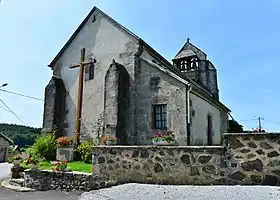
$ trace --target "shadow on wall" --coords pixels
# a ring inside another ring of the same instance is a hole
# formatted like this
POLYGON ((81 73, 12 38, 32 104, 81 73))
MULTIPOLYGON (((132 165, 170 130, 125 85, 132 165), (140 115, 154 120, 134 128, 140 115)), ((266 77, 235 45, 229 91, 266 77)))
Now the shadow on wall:
POLYGON ((126 132, 127 118, 127 111, 129 108, 128 100, 129 98, 129 82, 130 78, 128 73, 124 66, 118 63, 113 60, 113 62, 110 66, 107 72, 105 77, 104 108, 104 135, 114 135, 119 138, 119 144, 127 144, 127 136, 126 132))

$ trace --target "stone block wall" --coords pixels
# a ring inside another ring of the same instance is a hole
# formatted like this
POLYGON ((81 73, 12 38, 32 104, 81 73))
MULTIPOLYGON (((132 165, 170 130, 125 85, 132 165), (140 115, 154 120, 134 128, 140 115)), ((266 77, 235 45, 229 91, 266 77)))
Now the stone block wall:
POLYGON ((24 186, 26 187, 35 189, 41 191, 51 190, 55 190, 74 191, 72 190, 88 191, 94 188, 95 186, 92 179, 92 174, 87 173, 75 172, 56 172, 49 170, 25 170, 24 175, 24 186))
POLYGON ((94 148, 93 164, 94 163, 93 173, 95 181, 116 181, 119 183, 135 182, 140 183, 175 184, 191 184, 206 185, 211 184, 214 182, 218 184, 220 180, 226 173, 224 169, 225 165, 224 160, 224 155, 225 151, 223 147, 196 147, 174 146, 103 146, 94 148))
POLYGON ((179 184, 202 185, 265 185, 280 186, 280 134, 267 133, 247 134, 229 133, 224 135, 224 146, 198 146, 194 147, 182 146, 98 146, 93 148, 93 174, 73 172, 55 172, 47 170, 42 171, 38 170, 34 171, 30 170, 25 171, 25 186, 39 190, 67 190, 65 191, 78 190, 85 191, 107 187, 118 184, 125 183, 132 183, 179 184))
POLYGON ((263 133, 245 134, 239 133, 241 134, 224 134, 225 144, 226 149, 227 147, 227 159, 229 176, 240 184, 250 184, 273 185, 280 185, 280 133, 263 133))
POLYGON ((224 134, 224 146, 218 147, 197 147, 175 146, 105 146, 95 147, 93 151, 93 170, 94 180, 98 182, 109 181, 116 181, 120 183, 136 182, 141 183, 173 184, 217 185, 235 185, 237 184, 244 185, 248 184, 253 185, 280 185, 280 134, 267 133, 249 134, 234 134, 224 134))

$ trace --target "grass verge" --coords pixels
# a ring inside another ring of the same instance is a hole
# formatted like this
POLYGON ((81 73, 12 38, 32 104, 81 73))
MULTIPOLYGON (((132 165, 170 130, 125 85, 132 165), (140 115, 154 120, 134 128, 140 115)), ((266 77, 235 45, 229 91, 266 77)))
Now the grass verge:
MULTIPOLYGON (((92 164, 87 164, 81 161, 76 161, 78 162, 72 162, 68 163, 67 168, 71 169, 72 171, 76 171, 90 173, 92 172, 92 164)), ((38 164, 38 168, 42 170, 44 169, 53 170, 54 170, 55 166, 52 165, 51 162, 41 162, 38 164)), ((21 166, 25 169, 29 169, 30 167, 30 165, 26 165, 25 163, 21 163, 21 166)))

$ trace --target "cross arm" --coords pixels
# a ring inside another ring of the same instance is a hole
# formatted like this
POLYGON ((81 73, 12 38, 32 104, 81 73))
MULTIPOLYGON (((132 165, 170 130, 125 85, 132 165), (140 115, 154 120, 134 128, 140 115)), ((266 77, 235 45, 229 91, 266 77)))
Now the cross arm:
POLYGON ((91 61, 89 62, 84 62, 77 64, 73 64, 69 67, 72 68, 70 69, 80 67, 86 65, 95 63, 95 61, 91 61))

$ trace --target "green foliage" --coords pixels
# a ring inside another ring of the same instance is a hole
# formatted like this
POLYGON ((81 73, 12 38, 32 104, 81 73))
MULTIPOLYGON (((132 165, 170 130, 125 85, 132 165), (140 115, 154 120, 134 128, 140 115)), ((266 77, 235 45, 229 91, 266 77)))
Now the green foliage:
POLYGON ((19 145, 20 147, 24 147, 32 145, 37 137, 41 134, 41 128, 36 128, 19 125, 13 124, 2 124, 1 122, 0 127, 0 132, 1 132, 14 141, 15 145, 19 145))
POLYGON ((51 160, 55 160, 56 154, 56 145, 55 132, 51 133, 44 134, 37 138, 34 144, 30 150, 31 154, 33 153, 33 156, 39 157, 49 161, 51 160))
POLYGON ((88 141, 83 141, 78 147, 76 151, 78 151, 81 156, 82 161, 87 162, 91 162, 92 156, 92 150, 95 145, 96 147, 96 141, 92 138, 88 141))
MULTIPOLYGON (((71 162, 67 164, 67 168, 73 171, 85 172, 90 173, 92 172, 92 164, 86 164, 83 162, 79 161, 77 162, 71 162)), ((56 166, 55 166, 50 162, 44 161, 46 162, 39 162, 38 167, 38 168, 42 170, 46 169, 51 170, 55 170, 56 166)), ((24 169, 29 169, 30 167, 30 165, 28 165, 24 162, 20 164, 24 169)))
POLYGON ((33 146, 28 148, 24 151, 30 156, 33 157, 35 157, 35 153, 36 154, 34 149, 33 146))

